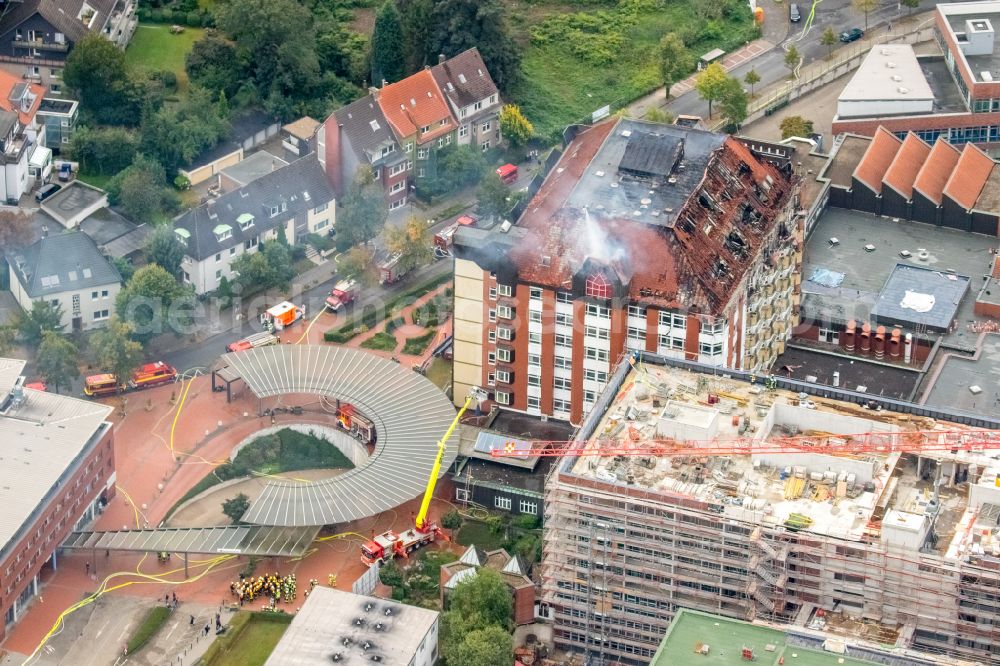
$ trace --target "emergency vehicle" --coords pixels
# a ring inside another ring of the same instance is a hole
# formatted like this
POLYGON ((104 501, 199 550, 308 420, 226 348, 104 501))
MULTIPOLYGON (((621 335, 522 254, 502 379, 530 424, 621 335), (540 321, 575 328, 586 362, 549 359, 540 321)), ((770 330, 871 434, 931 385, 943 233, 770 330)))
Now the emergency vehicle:
POLYGON ((236 352, 263 346, 268 346, 280 343, 280 339, 276 336, 269 332, 261 332, 249 336, 226 346, 226 352, 236 352))
POLYGON ((353 405, 342 402, 337 411, 337 418, 339 426, 364 444, 374 444, 376 440, 376 431, 372 422, 357 412, 353 405))
POLYGON ((343 307, 351 303, 356 299, 358 291, 356 281, 346 280, 337 283, 331 291, 325 302, 327 308, 333 312, 337 312, 343 307))
POLYGON ((176 369, 162 361, 143 365, 134 371, 127 382, 119 382, 113 373, 105 373, 92 375, 85 378, 84 387, 84 394, 91 397, 96 397, 115 394, 130 390, 138 390, 157 386, 175 381, 177 374, 176 369))
POLYGON ((290 302, 286 301, 278 304, 266 310, 260 317, 261 324, 270 331, 280 331, 301 319, 305 316, 305 306, 298 307, 290 302))

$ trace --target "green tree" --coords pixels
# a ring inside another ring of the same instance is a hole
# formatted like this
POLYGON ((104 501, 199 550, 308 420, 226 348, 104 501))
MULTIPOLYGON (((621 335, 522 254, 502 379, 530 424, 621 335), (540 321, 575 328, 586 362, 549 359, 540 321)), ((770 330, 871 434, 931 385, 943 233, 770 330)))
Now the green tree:
POLYGON ((512 207, 510 200, 511 194, 510 188, 494 173, 487 173, 477 192, 478 204, 477 211, 483 216, 489 218, 501 218, 509 213, 512 207))
POLYGON ((74 379, 80 376, 78 364, 78 350, 74 344, 55 331, 47 330, 42 333, 42 341, 38 348, 37 361, 37 369, 48 385, 52 385, 58 394, 60 386, 67 386, 74 379))
POLYGON ((856 10, 863 13, 865 18, 865 31, 868 31, 868 21, 870 12, 878 8, 879 4, 879 0, 853 0, 853 5, 856 10))
POLYGON ((502 91, 509 91, 511 86, 520 77, 521 49, 509 34, 503 3, 499 0, 439 0, 434 3, 430 22, 424 27, 431 26, 431 32, 428 43, 430 50, 428 54, 432 58, 439 54, 452 57, 470 48, 477 47, 493 80, 502 91))
POLYGON ((108 184, 109 201, 114 205, 120 205, 129 217, 138 223, 154 222, 163 216, 165 210, 168 206, 169 198, 166 188, 166 175, 162 166, 154 160, 140 154, 128 168, 117 174, 108 184))
POLYGON ((827 59, 832 55, 832 51, 838 40, 838 37, 831 26, 827 26, 827 27, 822 34, 820 39, 820 43, 827 48, 827 59))
POLYGON ((727 74, 720 64, 716 63, 711 63, 696 76, 695 83, 695 88, 701 98, 708 102, 709 108, 709 118, 712 118, 712 106, 713 102, 719 99, 726 89, 728 78, 727 74))
POLYGON ((755 68, 751 68, 745 75, 743 80, 746 84, 750 86, 750 96, 753 97, 755 85, 761 81, 760 75, 756 72, 755 68))
POLYGON ((666 124, 670 124, 674 122, 675 118, 674 114, 666 110, 654 107, 649 107, 642 118, 650 122, 666 124))
POLYGON ((921 0, 899 0, 899 3, 903 6, 907 7, 910 11, 908 13, 912 13, 912 10, 918 8, 921 0))
POLYGON ((692 59, 681 36, 677 33, 672 32, 664 35, 659 44, 659 63, 661 76, 664 84, 666 97, 670 97, 670 88, 688 72, 692 69, 693 65, 692 59))
POLYGON ((112 264, 118 271, 123 283, 128 282, 135 272, 135 268, 129 260, 123 257, 113 257, 110 259, 112 264))
POLYGON ((379 85, 382 80, 392 83, 404 78, 406 74, 403 31, 400 14, 393 0, 386 0, 377 13, 371 40, 371 80, 373 85, 379 85))
POLYGON ((245 295, 251 292, 268 289, 275 283, 274 273, 262 251, 249 253, 245 252, 237 257, 231 264, 231 269, 239 275, 236 281, 241 286, 241 292, 245 295))
POLYGON ((748 115, 748 96, 740 81, 734 77, 729 77, 725 87, 720 97, 720 101, 722 114, 734 131, 741 125, 748 115))
POLYGON ((17 330, 15 326, 5 325, 0 327, 0 356, 5 356, 11 352, 15 346, 17 335, 17 330))
POLYGON ((290 248, 279 241, 267 242, 262 245, 261 250, 272 272, 272 277, 273 283, 271 286, 287 289, 289 281, 294 277, 294 271, 290 248))
POLYGON ((429 54, 428 32, 427 28, 430 24, 433 5, 432 0, 397 0, 400 16, 406 62, 406 69, 407 73, 415 72, 422 68, 429 57, 436 54, 429 54))
POLYGON ((137 137, 134 132, 120 127, 88 127, 84 126, 73 133, 70 144, 70 151, 73 157, 79 164, 82 171, 97 174, 114 174, 128 167, 135 157, 138 145, 137 137))
POLYGON ((125 64, 124 52, 99 33, 89 32, 75 44, 67 59, 63 74, 64 83, 79 101, 85 114, 101 123, 133 125, 138 123, 143 107, 157 104, 163 97, 148 94, 157 87, 162 88, 162 84, 153 85, 148 77, 138 73, 130 76, 125 64))
POLYGON ((457 510, 453 509, 442 516, 441 521, 441 526, 453 532, 461 528, 463 521, 461 515, 457 510))
POLYGON ((112 317, 104 328, 98 331, 92 336, 90 345, 92 353, 98 365, 118 377, 120 383, 124 382, 140 364, 142 360, 142 347, 140 343, 132 339, 132 327, 129 323, 122 321, 117 315, 112 317))
POLYGON ((787 116, 781 120, 779 127, 781 131, 782 140, 792 137, 807 138, 814 130, 813 122, 800 116, 796 115, 794 116, 787 116))
POLYGON ((23 247, 31 243, 34 237, 34 231, 31 224, 31 218, 19 209, 5 209, 0 211, 0 248, 6 249, 23 247))
POLYGON ((449 598, 449 610, 456 612, 462 617, 469 618, 472 626, 478 628, 493 625, 509 630, 512 625, 512 615, 513 605, 511 593, 498 572, 484 567, 478 572, 477 576, 462 582, 454 589, 449 598))
POLYGON ((379 576, 380 582, 384 585, 395 588, 403 585, 404 580, 402 571, 398 565, 391 561, 380 567, 379 572, 379 576))
POLYGON ((446 184, 449 191, 478 184, 481 180, 487 167, 487 162, 481 150, 467 145, 460 146, 452 145, 438 151, 437 158, 438 175, 446 184))
POLYGON ((229 129, 228 118, 218 116, 219 105, 212 103, 212 97, 208 91, 200 88, 192 88, 184 101, 164 108, 146 118, 141 127, 141 147, 144 153, 152 157, 163 166, 168 173, 174 173, 177 169, 191 165, 196 157, 206 150, 214 146, 225 136, 229 129))
POLYGON ((373 248, 367 244, 353 247, 344 254, 339 260, 337 266, 338 273, 349 279, 355 280, 368 288, 378 283, 378 271, 374 261, 375 253, 373 248))
POLYGON ((189 294, 166 269, 156 264, 149 264, 137 270, 116 298, 116 311, 121 318, 132 326, 133 336, 140 341, 145 341, 168 330, 177 303, 189 294))
POLYGON ((443 650, 449 665, 458 664, 465 666, 509 666, 513 661, 513 637, 501 627, 493 625, 480 629, 469 631, 463 635, 461 642, 448 647, 447 653, 443 650))
POLYGON ((361 243, 373 238, 381 231, 388 214, 388 208, 381 188, 375 181, 371 167, 363 166, 358 170, 352 183, 342 200, 342 207, 337 216, 338 235, 347 239, 353 244, 361 243))
POLYGON ((61 332, 64 327, 62 322, 63 316, 63 310, 60 303, 53 304, 50 300, 41 299, 33 302, 30 311, 23 312, 17 317, 16 324, 21 340, 30 346, 36 346, 41 343, 45 332, 61 332))
POLYGON ((248 76, 237 56, 236 46, 230 41, 218 35, 207 35, 194 43, 185 58, 185 69, 191 83, 208 90, 217 90, 231 100, 237 94, 241 81, 245 81, 248 76))
POLYGON ((181 265, 186 252, 186 248, 177 237, 171 224, 165 224, 156 227, 150 237, 146 250, 148 260, 160 266, 175 278, 179 278, 181 271, 181 265))
POLYGON ((794 74, 795 69, 798 67, 802 59, 801 55, 796 46, 792 43, 788 48, 783 59, 785 66, 794 74))
POLYGON ((514 146, 520 146, 528 142, 534 133, 534 128, 532 124, 523 114, 519 106, 511 104, 508 104, 503 106, 499 114, 498 119, 500 125, 502 136, 514 146))
POLYGON ((249 508, 250 504, 250 499, 245 493, 239 493, 238 495, 223 502, 222 507, 223 513, 230 519, 233 524, 242 524, 241 518, 249 508))
POLYGON ((429 262, 433 253, 432 244, 426 222, 415 217, 411 217, 404 226, 392 226, 386 229, 385 234, 387 247, 391 253, 400 255, 399 263, 400 269, 404 273, 414 268, 429 262))

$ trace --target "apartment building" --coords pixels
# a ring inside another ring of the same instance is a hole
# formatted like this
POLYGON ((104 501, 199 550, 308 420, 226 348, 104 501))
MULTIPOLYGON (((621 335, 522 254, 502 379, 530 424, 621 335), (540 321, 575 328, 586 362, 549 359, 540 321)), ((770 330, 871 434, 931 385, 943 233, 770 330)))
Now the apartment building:
POLYGON ((578 434, 583 450, 602 449, 604 454, 563 456, 549 478, 546 491, 540 602, 553 618, 557 648, 590 655, 593 664, 648 664, 674 616, 683 608, 780 626, 817 627, 832 634, 890 647, 892 663, 904 664, 906 655, 935 654, 976 663, 1000 663, 1000 454, 999 421, 783 378, 761 381, 745 371, 718 372, 713 366, 641 353, 618 367, 578 434), (614 455, 615 450, 633 449, 628 455, 614 455))
POLYGON ((465 396, 471 386, 488 386, 496 403, 506 408, 579 423, 605 387, 611 368, 624 353, 637 349, 724 367, 763 370, 781 353, 797 314, 802 232, 797 207, 798 180, 759 157, 747 145, 734 138, 689 128, 624 119, 613 119, 578 131, 515 225, 506 222, 492 229, 461 229, 455 237, 455 295, 454 396, 465 396))
POLYGON ((499 93, 477 48, 473 48, 446 60, 443 55, 439 56, 439 63, 430 70, 443 93, 458 124, 457 141, 458 145, 472 145, 485 151, 501 144, 501 135, 498 118, 501 105, 499 93))

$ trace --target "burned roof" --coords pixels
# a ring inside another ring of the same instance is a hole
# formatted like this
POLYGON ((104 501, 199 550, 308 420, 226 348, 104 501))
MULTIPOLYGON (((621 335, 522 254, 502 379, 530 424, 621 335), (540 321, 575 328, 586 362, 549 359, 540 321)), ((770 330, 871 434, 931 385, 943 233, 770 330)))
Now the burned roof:
POLYGON ((672 174, 683 155, 684 140, 680 137, 648 132, 638 132, 634 138, 630 138, 626 143, 624 153, 619 163, 619 170, 641 176, 668 176, 672 174))

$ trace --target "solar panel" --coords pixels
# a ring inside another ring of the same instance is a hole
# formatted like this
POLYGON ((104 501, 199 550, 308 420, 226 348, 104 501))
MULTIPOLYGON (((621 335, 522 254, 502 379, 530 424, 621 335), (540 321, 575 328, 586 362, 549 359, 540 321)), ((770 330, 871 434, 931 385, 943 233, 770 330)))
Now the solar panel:
POLYGON ((488 454, 495 450, 504 450, 512 447, 513 451, 520 451, 532 449, 530 442, 523 440, 501 435, 497 433, 481 432, 477 437, 474 449, 477 452, 488 454))

